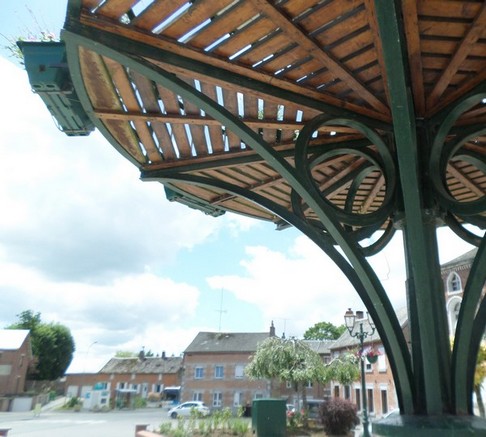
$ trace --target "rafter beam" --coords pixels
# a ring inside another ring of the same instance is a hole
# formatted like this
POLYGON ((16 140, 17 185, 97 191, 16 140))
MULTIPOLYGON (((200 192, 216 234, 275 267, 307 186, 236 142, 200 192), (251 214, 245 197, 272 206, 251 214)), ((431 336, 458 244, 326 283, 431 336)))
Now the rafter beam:
POLYGON ((475 43, 482 37, 486 28, 486 3, 483 3, 482 8, 471 27, 461 42, 457 47, 455 52, 447 67, 440 78, 436 83, 431 93, 427 102, 427 107, 431 108, 435 106, 456 73, 473 48, 475 47, 475 43))
POLYGON ((68 21, 65 27, 81 35, 88 37, 92 36, 107 43, 115 49, 131 51, 133 55, 139 55, 155 61, 160 60, 167 64, 171 64, 175 73, 187 75, 194 78, 203 77, 214 80, 221 86, 222 83, 237 85, 241 91, 253 93, 257 92, 265 94, 269 98, 279 97, 280 101, 286 100, 302 106, 329 113, 334 116, 356 118, 356 114, 360 114, 365 122, 372 126, 379 126, 388 130, 389 113, 345 102, 329 94, 304 87, 286 80, 279 79, 273 75, 251 68, 236 64, 206 52, 199 51, 167 39, 118 24, 108 20, 103 20, 82 10, 79 23, 72 21, 68 21))
POLYGON ((294 41, 311 56, 323 63, 334 76, 346 82, 357 94, 371 105, 375 109, 384 114, 389 114, 389 108, 382 102, 369 90, 361 83, 360 83, 348 69, 337 61, 328 53, 323 50, 320 46, 297 27, 294 23, 267 0, 250 0, 258 11, 267 17, 288 36, 289 41, 294 41))
POLYGON ((411 74, 414 79, 412 82, 412 89, 417 115, 424 116, 426 109, 424 93, 424 89, 423 70, 418 18, 417 4, 416 0, 404 0, 402 8, 404 24, 404 30, 406 37, 408 56, 411 74))

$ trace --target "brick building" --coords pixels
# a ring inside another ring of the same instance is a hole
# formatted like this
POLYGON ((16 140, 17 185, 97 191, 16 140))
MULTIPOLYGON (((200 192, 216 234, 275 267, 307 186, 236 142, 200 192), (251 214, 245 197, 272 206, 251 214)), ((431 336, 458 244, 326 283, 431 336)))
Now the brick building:
MULTIPOLYGON (((228 408, 235 409, 250 403, 255 399, 271 397, 284 399, 289 403, 296 404, 300 394, 295 393, 294 388, 288 383, 264 379, 258 380, 250 380, 245 374, 244 370, 260 343, 271 336, 275 336, 275 329, 272 322, 269 332, 257 333, 230 333, 200 332, 186 349, 184 355, 184 368, 182 394, 182 401, 199 400, 205 402, 211 409, 228 408)), ((329 387, 309 382, 306 391, 308 399, 324 399, 330 395, 329 387)), ((309 346, 322 356, 324 361, 328 361, 330 357, 329 342, 317 341, 308 341, 309 346)))
MULTIPOLYGON (((367 402, 368 411, 370 419, 381 416, 398 407, 393 376, 383 345, 376 331, 375 330, 374 334, 366 338, 364 342, 364 350, 373 349, 380 353, 376 362, 372 363, 365 359, 365 375, 367 402)), ((333 397, 340 397, 349 400, 357 405, 359 411, 361 411, 362 396, 361 391, 361 381, 358 380, 349 385, 344 386, 336 382, 331 383, 331 391, 333 397)), ((357 338, 351 336, 347 330, 330 346, 332 359, 343 353, 357 353, 359 349, 359 342, 357 338)), ((409 339, 409 332, 407 314, 406 308, 397 310, 397 316, 403 331, 406 338, 409 339)), ((357 312, 357 317, 355 323, 356 328, 363 322, 363 327, 366 331, 370 331, 367 318, 363 312, 357 312)))
POLYGON ((239 407, 243 406, 255 399, 269 397, 271 389, 270 381, 264 380, 249 380, 245 375, 244 370, 250 359, 251 355, 255 353, 258 345, 271 335, 275 335, 273 325, 270 332, 252 333, 231 333, 199 332, 190 345, 185 349, 183 362, 184 370, 182 381, 182 401, 198 400, 204 402, 211 408, 239 407))
POLYGON ((16 397, 25 393, 26 378, 29 367, 33 359, 29 331, 27 330, 4 329, 0 331, 0 411, 8 411, 12 400, 16 397))
MULTIPOLYGON (((377 333, 365 340, 365 346, 372 346, 382 353, 376 364, 366 363, 366 377, 367 401, 370 419, 378 418, 392 410, 398 408, 393 377, 382 343, 377 333)), ((452 260, 441 265, 441 275, 444 285, 445 301, 448 318, 449 330, 452 337, 454 334, 464 290, 477 249, 475 248, 452 260)), ((333 383, 332 392, 334 396, 349 399, 357 405, 360 412, 361 408, 361 383, 357 381, 351 386, 342 386, 337 383, 333 383)), ((350 336, 347 330, 331 347, 331 355, 335 356, 343 351, 358 350, 358 340, 350 336)), ((409 342, 410 336, 406 308, 397 311, 398 319, 404 332, 405 337, 409 342)), ((486 283, 483 289, 483 297, 486 292, 486 283)))
POLYGON ((156 398, 179 401, 179 397, 181 382, 182 357, 168 357, 164 354, 160 357, 147 357, 142 353, 137 357, 131 357, 127 358, 115 357, 109 360, 97 374, 66 374, 66 394, 70 397, 80 397, 86 399, 92 391, 102 390, 107 392, 112 406, 119 407, 130 407, 136 397, 147 399, 152 392, 156 398))

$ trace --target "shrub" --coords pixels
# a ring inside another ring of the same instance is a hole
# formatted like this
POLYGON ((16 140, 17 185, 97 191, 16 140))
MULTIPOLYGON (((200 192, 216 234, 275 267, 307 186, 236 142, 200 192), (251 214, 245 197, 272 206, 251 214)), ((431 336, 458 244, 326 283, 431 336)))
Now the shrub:
POLYGON ((356 406, 349 401, 338 398, 333 398, 322 405, 320 412, 320 417, 326 433, 337 435, 345 435, 359 423, 356 406))

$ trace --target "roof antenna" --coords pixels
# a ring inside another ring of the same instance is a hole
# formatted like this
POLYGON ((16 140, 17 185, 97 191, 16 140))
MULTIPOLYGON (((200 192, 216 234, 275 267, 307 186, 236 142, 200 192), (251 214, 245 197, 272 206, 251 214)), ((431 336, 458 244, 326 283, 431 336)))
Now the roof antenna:
POLYGON ((228 312, 225 310, 223 310, 223 289, 221 289, 220 307, 219 310, 215 310, 219 312, 219 325, 218 332, 221 332, 221 328, 222 314, 228 312))

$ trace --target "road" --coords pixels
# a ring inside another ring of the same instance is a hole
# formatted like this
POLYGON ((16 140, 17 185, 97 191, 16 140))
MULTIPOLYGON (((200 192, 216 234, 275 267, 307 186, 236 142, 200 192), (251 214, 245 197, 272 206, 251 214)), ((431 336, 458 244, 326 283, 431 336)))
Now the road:
POLYGON ((149 430, 158 429, 161 423, 169 420, 166 411, 161 409, 140 409, 142 410, 118 411, 112 411, 103 413, 85 412, 70 412, 57 410, 41 412, 40 416, 34 416, 33 412, 17 413, 0 413, 0 428, 11 428, 7 436, 18 437, 134 437, 136 424, 149 424, 149 430))

